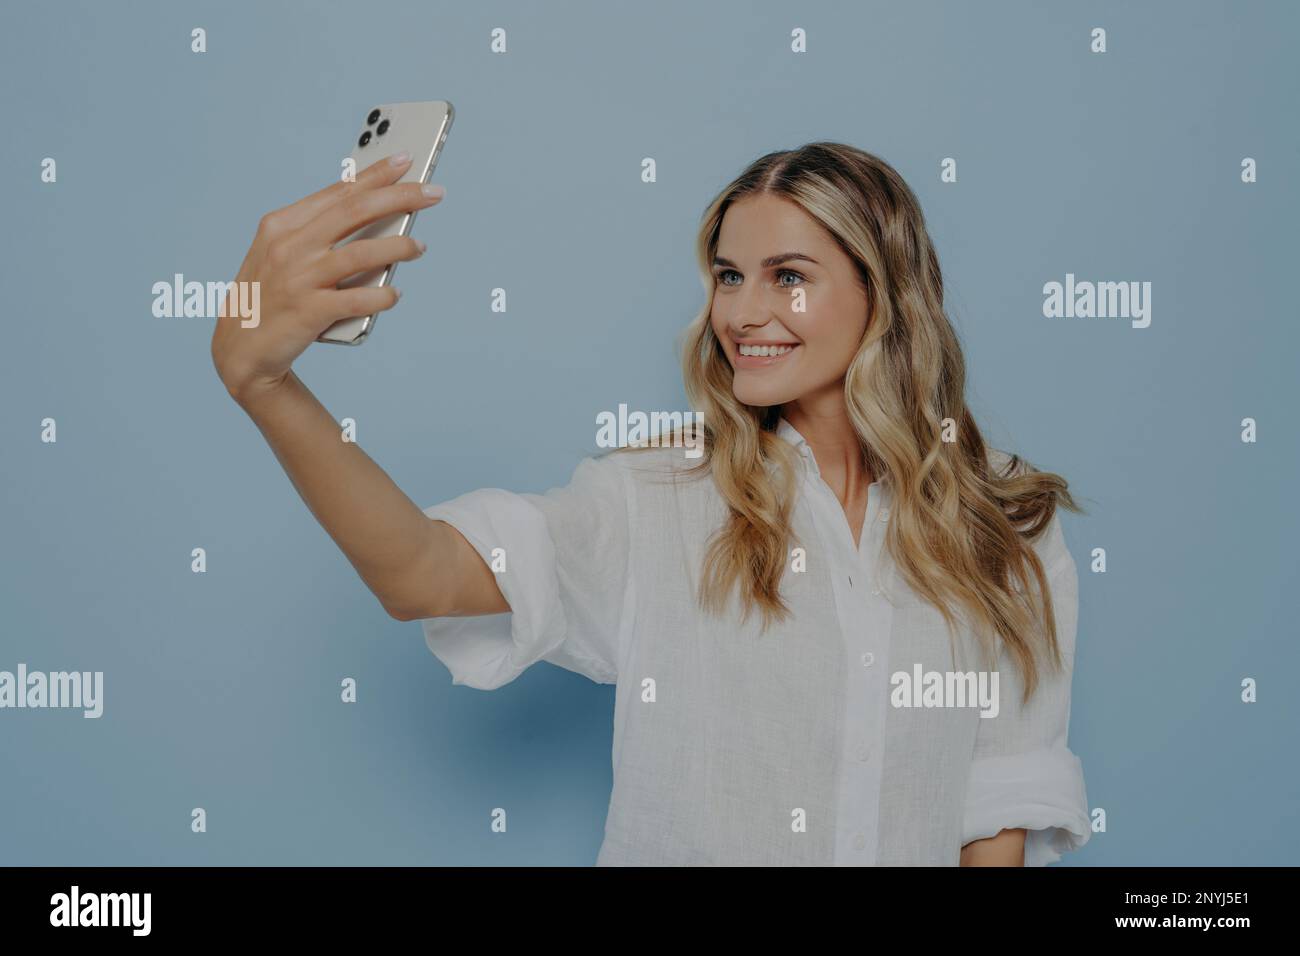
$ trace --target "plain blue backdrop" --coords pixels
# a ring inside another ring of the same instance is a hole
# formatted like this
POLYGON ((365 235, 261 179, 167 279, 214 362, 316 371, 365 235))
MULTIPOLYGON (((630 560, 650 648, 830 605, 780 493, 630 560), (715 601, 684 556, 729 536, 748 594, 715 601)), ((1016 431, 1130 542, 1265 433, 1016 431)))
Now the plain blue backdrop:
POLYGON ((703 302, 692 250, 699 216, 713 195, 757 155, 820 138, 850 142, 891 162, 920 196, 945 274, 948 308, 967 351, 971 404, 991 443, 1064 475, 1091 514, 1063 518, 1082 588, 1070 745, 1083 761, 1090 805, 1106 809, 1108 827, 1065 864, 1280 864, 1297 862, 1297 488, 1295 236, 1297 213, 1296 6, 1281 3, 674 3, 34 3, 7 7, 0 43, 6 132, 0 140, 6 318, 1 349, 0 669, 104 671, 104 717, 89 721, 74 711, 0 710, 0 862, 22 864, 589 864, 596 858, 609 796, 613 690, 544 663, 492 694, 453 685, 415 624, 390 619, 302 503, 258 432, 226 395, 209 361, 211 320, 153 318, 153 282, 232 279, 262 214, 333 181, 363 113, 377 102, 449 98, 458 114, 436 176, 448 197, 415 224, 430 252, 396 272, 404 299, 360 349, 314 345, 295 368, 335 417, 356 419, 360 444, 421 507, 485 486, 537 492, 564 482, 595 445, 595 416, 604 409, 685 409, 674 340, 703 302), (1152 282, 1152 322, 1044 319, 1042 285, 1077 279, 1152 282), (1259 703, 1240 702, 1241 678, 1259 680, 1259 703), (359 702, 339 703, 342 678, 358 680, 359 702), (492 834, 489 813, 507 807, 509 833, 492 834), (1108 53, 1089 52, 1092 28, 1107 29, 1108 53), (1258 443, 1240 442, 1242 418, 1258 420, 1258 443), (190 29, 206 28, 208 52, 190 52, 190 29), (207 809, 207 833, 190 832, 191 808, 207 809), (58 443, 39 441, 43 418, 58 420, 58 443), (1258 161, 1259 182, 1241 183, 1242 158, 1258 161), (43 158, 57 159, 58 183, 39 181, 43 158), (508 313, 489 310, 494 287, 508 290, 508 313), (192 548, 207 549, 207 573, 190 572, 192 548), (793 28, 807 30, 808 53, 790 52, 793 28), (939 181, 944 158, 957 159, 958 182, 939 181), (656 159, 658 182, 641 182, 642 158, 656 159), (489 50, 496 27, 507 31, 508 54, 489 50), (1107 573, 1089 571, 1096 547, 1107 549, 1107 573))

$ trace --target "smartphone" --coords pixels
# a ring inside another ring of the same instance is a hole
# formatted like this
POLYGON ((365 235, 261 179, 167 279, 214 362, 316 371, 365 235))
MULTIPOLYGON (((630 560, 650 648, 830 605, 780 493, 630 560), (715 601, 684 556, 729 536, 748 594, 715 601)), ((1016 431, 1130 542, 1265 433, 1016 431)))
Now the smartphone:
MULTIPOLYGON (((354 172, 358 174, 367 167, 396 153, 406 151, 412 156, 412 163, 398 182, 429 182, 454 117, 454 110, 450 101, 436 101, 399 103, 377 106, 369 110, 364 117, 351 153, 354 172)), ((316 341, 357 346, 364 342, 374 327, 377 314, 340 319, 320 334, 316 341)), ((335 244, 335 248, 354 240, 410 235, 416 211, 408 211, 380 219, 362 228, 335 244)), ((341 289, 363 286, 382 287, 391 283, 397 264, 392 264, 355 274, 336 284, 341 289)))

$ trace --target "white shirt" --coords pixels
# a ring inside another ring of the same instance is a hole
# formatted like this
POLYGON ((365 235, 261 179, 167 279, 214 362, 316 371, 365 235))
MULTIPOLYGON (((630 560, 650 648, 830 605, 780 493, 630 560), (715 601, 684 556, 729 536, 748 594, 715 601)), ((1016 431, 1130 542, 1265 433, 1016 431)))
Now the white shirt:
MULTIPOLYGON (((1049 577, 1064 668, 1059 675, 1044 663, 1035 695, 1022 710, 1020 678, 1005 651, 999 661, 999 714, 981 718, 978 707, 895 707, 891 701, 891 674, 980 670, 980 657, 954 665, 945 621, 902 582, 882 545, 892 495, 886 481, 871 484, 860 546, 855 547, 845 514, 802 436, 783 419, 777 433, 801 451, 802 468, 791 543, 806 550, 806 571, 786 570, 780 587, 793 616, 761 635, 757 609, 742 626, 734 593, 726 618, 705 615, 693 596, 708 539, 727 513, 710 476, 692 481, 676 474, 694 463, 681 447, 622 452, 582 460, 568 485, 539 495, 480 488, 424 511, 456 527, 490 565, 503 554, 506 567, 496 576, 511 613, 421 621, 428 647, 451 671, 453 682, 484 690, 500 687, 540 659, 616 686, 613 747, 613 787, 598 865, 958 865, 961 846, 1008 828, 1027 827, 1025 865, 1047 864, 1087 841, 1090 827, 1081 763, 1066 745, 1079 590, 1076 568, 1056 516, 1035 546, 1049 577)), ((963 615, 960 637, 973 642, 963 615)))

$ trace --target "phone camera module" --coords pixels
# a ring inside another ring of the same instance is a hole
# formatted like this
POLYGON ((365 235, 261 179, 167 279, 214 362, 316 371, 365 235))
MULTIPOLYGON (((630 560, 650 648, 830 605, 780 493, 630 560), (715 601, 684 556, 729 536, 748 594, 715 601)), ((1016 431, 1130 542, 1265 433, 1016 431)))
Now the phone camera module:
POLYGON ((367 119, 367 125, 374 125, 379 119, 381 115, 381 110, 377 108, 371 111, 367 119))
POLYGON ((390 125, 389 121, 386 119, 379 123, 377 130, 377 135, 382 135, 386 133, 390 125))
POLYGON ((371 133, 367 130, 360 136, 358 145, 361 147, 365 147, 371 140, 371 133))

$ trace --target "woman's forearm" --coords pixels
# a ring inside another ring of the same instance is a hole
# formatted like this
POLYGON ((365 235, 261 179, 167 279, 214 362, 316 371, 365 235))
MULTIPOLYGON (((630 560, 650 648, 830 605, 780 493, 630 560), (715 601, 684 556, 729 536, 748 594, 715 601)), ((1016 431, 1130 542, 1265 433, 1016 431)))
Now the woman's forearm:
POLYGON ((441 187, 399 181, 413 161, 408 153, 370 164, 352 181, 340 180, 262 217, 236 279, 260 290, 260 321, 247 326, 229 306, 214 325, 211 347, 213 366, 228 392, 258 426, 300 496, 389 614, 404 620, 448 614, 487 614, 509 610, 491 569, 466 539, 447 523, 430 520, 354 442, 345 442, 339 425, 292 371, 293 362, 339 319, 375 314, 394 307, 399 295, 391 285, 338 288, 339 281, 388 264, 419 258, 425 247, 407 235, 339 240, 384 217, 429 207, 441 199, 441 187))
MULTIPOLYGON (((279 385, 262 387, 249 394, 232 395, 264 436, 299 495, 386 610, 395 616, 404 612, 411 598, 411 571, 439 564, 437 552, 444 548, 449 559, 453 557, 445 531, 440 535, 432 522, 355 442, 344 442, 339 424, 292 370, 279 385)), ((436 579, 424 582, 423 604, 436 608, 436 579)))
POLYGON ((962 847, 960 854, 960 866, 1023 866, 1026 829, 1003 829, 993 837, 974 841, 962 847))

